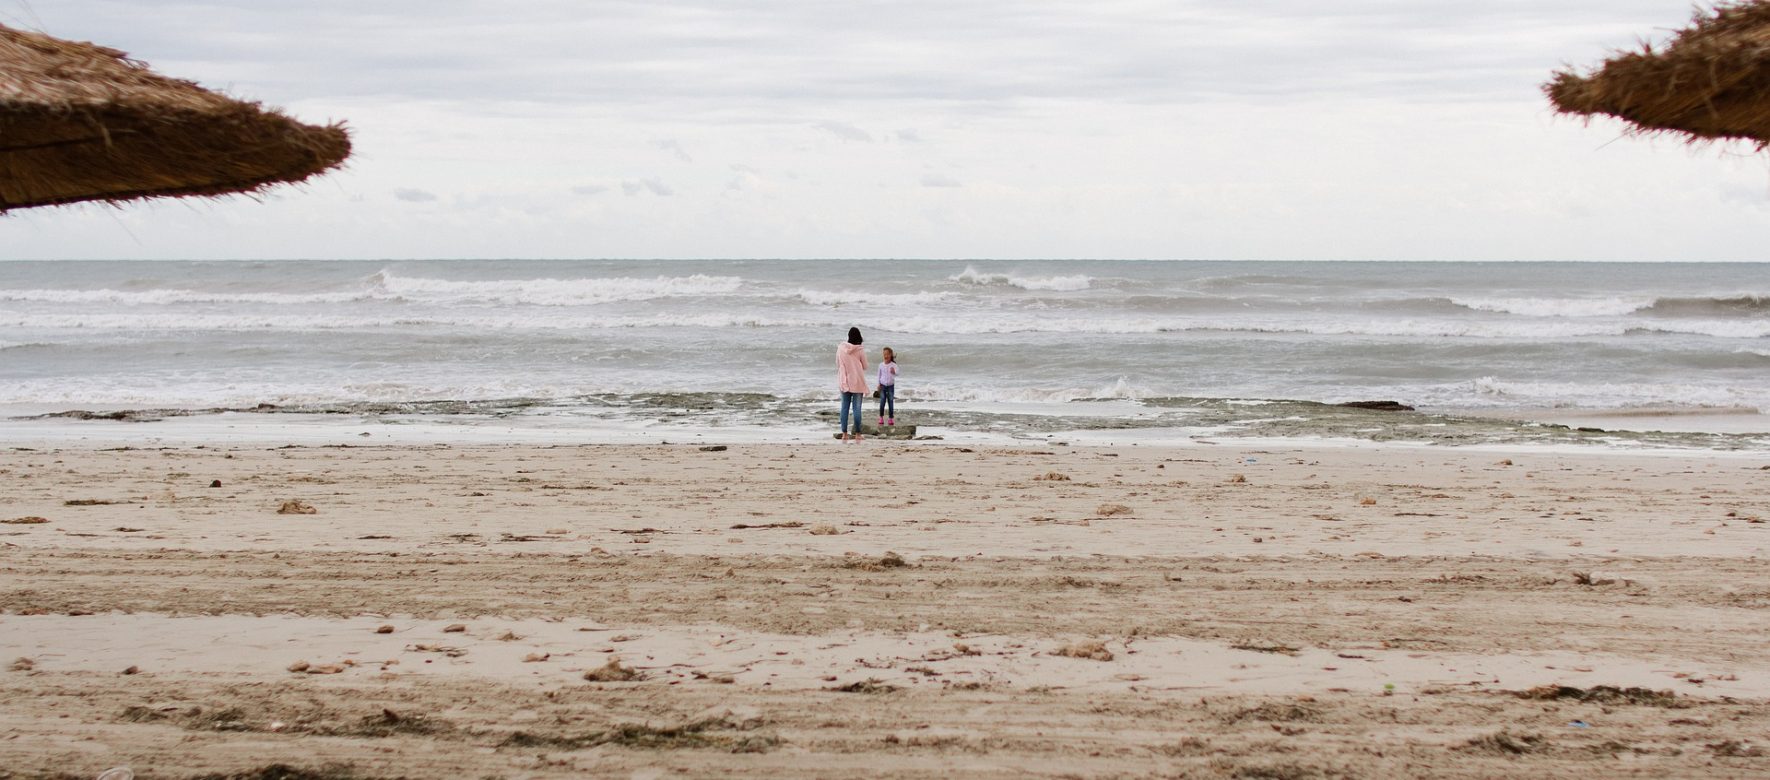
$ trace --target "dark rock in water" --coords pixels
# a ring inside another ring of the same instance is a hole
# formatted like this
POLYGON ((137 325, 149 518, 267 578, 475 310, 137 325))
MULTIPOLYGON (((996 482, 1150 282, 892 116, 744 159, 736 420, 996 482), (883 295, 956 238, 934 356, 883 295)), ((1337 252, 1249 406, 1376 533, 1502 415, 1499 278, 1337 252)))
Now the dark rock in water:
POLYGON ((1414 407, 1394 401, 1358 401, 1335 404, 1340 407, 1379 411, 1415 411, 1414 407))
POLYGON ((158 421, 159 416, 152 412, 144 410, 125 410, 105 412, 95 412, 83 410, 67 411, 40 415, 35 419, 62 418, 86 421, 152 422, 158 421))
POLYGON ((1606 433, 1605 429, 1593 427, 1579 427, 1575 429, 1577 432, 1590 433, 1606 433))
MULTIPOLYGON (((872 425, 863 425, 861 432, 863 436, 893 439, 916 439, 917 425, 901 425, 880 427, 872 425)), ((834 435, 839 439, 843 436, 840 432, 834 435)))

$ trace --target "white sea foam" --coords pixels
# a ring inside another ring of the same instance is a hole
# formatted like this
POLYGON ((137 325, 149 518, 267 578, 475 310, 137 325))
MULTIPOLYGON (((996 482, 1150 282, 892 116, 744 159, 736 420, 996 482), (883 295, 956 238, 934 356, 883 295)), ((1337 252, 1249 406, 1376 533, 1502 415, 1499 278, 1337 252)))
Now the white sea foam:
POLYGON ((139 377, 133 382, 97 383, 85 380, 47 380, 0 383, 0 404, 77 409, 118 408, 247 408, 262 403, 287 406, 363 403, 406 403, 427 401, 520 398, 552 399, 610 390, 535 382, 486 380, 482 381, 451 382, 441 378, 407 381, 354 381, 341 375, 330 381, 239 381, 225 376, 198 376, 139 377))
POLYGON ((1604 298, 1451 298, 1453 303, 1477 311, 1512 314, 1536 317, 1611 317, 1624 316, 1654 306, 1656 299, 1649 297, 1608 297, 1604 298))
POLYGON ((627 301, 641 301, 672 297, 716 296, 736 292, 745 282, 738 277, 697 274, 689 276, 660 276, 652 278, 523 279, 518 280, 463 281, 401 276, 384 269, 370 280, 385 295, 419 302, 449 304, 517 304, 552 306, 565 306, 627 301))
POLYGON ((1770 305, 1763 296, 1713 292, 1760 289, 1767 268, 1647 269, 1612 275, 1530 263, 1495 277, 1458 266, 1281 265, 986 262, 819 263, 698 261, 681 263, 489 261, 346 264, 295 262, 284 264, 0 264, 0 401, 46 411, 102 405, 138 408, 529 397, 559 400, 532 412, 584 420, 656 414, 650 400, 622 401, 653 393, 768 393, 782 400, 753 413, 789 426, 806 420, 800 402, 822 409, 830 387, 829 348, 851 324, 866 331, 871 349, 889 343, 905 354, 904 402, 941 402, 943 410, 990 414, 1135 415, 1169 407, 1136 401, 1173 396, 1331 400, 1395 399, 1424 408, 1710 406, 1770 408, 1770 305), (1205 273, 1244 271, 1210 293, 1187 293, 1205 273), (1099 404, 1071 404, 1078 399, 1127 399, 1099 404), (614 395, 606 405, 585 393, 614 395))
MULTIPOLYGON (((974 312, 964 318, 940 313, 869 316, 863 325, 873 330, 908 334, 975 335, 1034 333, 1117 335, 1172 333, 1243 333, 1288 335, 1545 340, 1671 334, 1746 339, 1770 337, 1770 320, 1663 320, 1649 324, 1608 321, 1335 320, 1274 321, 1267 318, 1054 317, 1032 312, 974 312)), ((835 311, 762 313, 713 307, 686 311, 662 311, 652 314, 566 314, 550 311, 475 309, 388 314, 335 315, 323 313, 107 312, 52 314, 0 311, 0 327, 144 331, 246 331, 271 329, 302 331, 456 328, 545 331, 664 328, 847 328, 853 318, 835 311)))
POLYGON ((1674 408, 1770 409, 1770 390, 1759 387, 1670 383, 1590 383, 1527 381, 1504 381, 1491 376, 1477 379, 1469 384, 1469 390, 1479 399, 1485 399, 1490 406, 1599 409, 1674 408))
POLYGON ((291 305, 343 303, 373 298, 369 292, 345 292, 301 294, 226 292, 171 288, 153 290, 129 291, 109 289, 82 290, 78 289, 26 289, 0 290, 0 302, 34 302, 76 304, 119 304, 133 306, 165 305, 187 303, 231 303, 273 305, 291 305))
POLYGON ((1173 394, 1160 393, 1149 387, 1136 384, 1127 377, 1120 377, 1112 383, 1098 386, 1073 385, 1067 386, 1007 387, 995 384, 969 384, 907 382, 899 397, 910 402, 982 403, 1019 403, 1046 404, 1099 399, 1126 400, 1139 400, 1173 394))
POLYGON ((1060 292, 1089 290, 1094 279, 1084 275, 1051 276, 1045 277, 1022 277, 1007 273, 991 273, 981 272, 973 266, 968 266, 960 273, 949 277, 948 281, 975 286, 1006 286, 1031 291, 1055 291, 1060 292))
POLYGON ((1647 324, 1618 321, 1554 321, 1369 320, 1361 321, 1330 321, 1283 323, 1244 322, 1215 325, 1189 325, 1162 330, 1240 332, 1337 336, 1360 336, 1529 340, 1548 340, 1661 334, 1705 336, 1748 339, 1770 336, 1770 322, 1742 322, 1719 320, 1657 321, 1647 324))
POLYGON ((358 290, 302 293, 219 291, 179 288, 140 290, 93 289, 0 289, 0 302, 28 302, 78 304, 117 304, 136 306, 187 304, 235 304, 289 306, 390 300, 437 304, 483 305, 488 304, 566 306, 677 297, 724 295, 737 291, 744 283, 739 277, 701 275, 643 278, 542 279, 466 281, 401 276, 385 270, 368 278, 358 290))
POLYGON ((802 289, 793 294, 797 299, 812 306, 833 307, 848 305, 889 306, 931 305, 945 302, 958 298, 955 294, 942 292, 902 293, 898 294, 802 289))

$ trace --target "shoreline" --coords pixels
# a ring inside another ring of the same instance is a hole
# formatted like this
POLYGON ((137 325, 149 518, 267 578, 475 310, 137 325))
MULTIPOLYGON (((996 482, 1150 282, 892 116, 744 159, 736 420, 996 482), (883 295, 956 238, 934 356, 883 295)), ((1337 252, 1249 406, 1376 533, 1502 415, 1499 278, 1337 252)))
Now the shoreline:
MULTIPOLYGON (((919 404, 903 418, 929 440, 994 446, 1053 445, 1186 447, 1203 445, 1335 447, 1415 445, 1516 451, 1738 453, 1770 453, 1770 417, 1745 408, 1510 409, 1374 411, 1311 402, 1205 399, 1208 409, 1128 401, 1013 406, 987 414, 944 403, 919 404)), ((141 418, 82 419, 58 408, 15 405, 0 413, 0 436, 19 446, 51 447, 81 444, 188 446, 206 443, 257 444, 261 443, 414 445, 739 443, 744 444, 802 444, 826 439, 835 429, 833 408, 812 407, 774 419, 716 412, 646 414, 611 410, 580 414, 482 414, 155 409, 96 407, 78 415, 139 414, 141 418)))

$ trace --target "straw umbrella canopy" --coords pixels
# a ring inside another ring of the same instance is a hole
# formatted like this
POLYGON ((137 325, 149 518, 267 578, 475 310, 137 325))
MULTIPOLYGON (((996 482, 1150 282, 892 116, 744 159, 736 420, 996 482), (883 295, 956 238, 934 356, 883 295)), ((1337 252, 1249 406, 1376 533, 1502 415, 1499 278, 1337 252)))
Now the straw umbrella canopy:
POLYGON ((1637 133, 1674 133, 1693 143, 1739 139, 1754 141, 1760 150, 1770 145, 1770 0, 1752 0, 1719 5, 1710 13, 1697 12, 1691 24, 1658 49, 1646 42, 1637 50, 1620 51, 1595 70, 1583 76, 1570 69, 1559 71, 1543 89, 1560 113, 1587 116, 1606 114, 1628 121, 1637 133))
POLYGON ((210 196, 256 192, 275 184, 299 182, 340 165, 350 152, 350 139, 342 124, 319 127, 299 123, 277 110, 212 92, 191 82, 160 76, 118 50, 0 26, 0 210, 91 201, 121 202, 161 196, 210 196))

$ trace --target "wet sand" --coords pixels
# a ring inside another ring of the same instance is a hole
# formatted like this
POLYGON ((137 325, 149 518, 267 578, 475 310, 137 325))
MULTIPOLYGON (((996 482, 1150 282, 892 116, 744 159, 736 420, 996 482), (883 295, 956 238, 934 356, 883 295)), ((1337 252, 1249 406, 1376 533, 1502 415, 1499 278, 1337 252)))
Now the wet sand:
POLYGON ((145 777, 258 776, 279 763, 317 777, 563 776, 1554 777, 1770 776, 1770 575, 1770 477, 1762 457, 1525 453, 1406 447, 986 448, 871 442, 848 445, 383 447, 56 449, 0 452, 0 521, 0 540, 0 777, 87 776, 122 765, 145 777))

